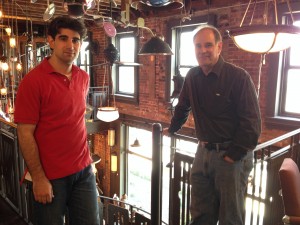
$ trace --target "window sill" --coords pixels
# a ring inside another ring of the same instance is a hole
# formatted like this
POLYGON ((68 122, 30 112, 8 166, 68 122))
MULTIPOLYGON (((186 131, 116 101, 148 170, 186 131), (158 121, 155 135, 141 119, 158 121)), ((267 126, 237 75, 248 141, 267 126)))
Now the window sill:
POLYGON ((284 127, 288 129, 300 128, 300 119, 298 118, 287 117, 279 116, 275 116, 273 117, 267 117, 265 121, 267 126, 273 126, 271 127, 282 129, 280 128, 284 127))
POLYGON ((123 95, 119 94, 115 94, 115 97, 116 101, 126 103, 138 105, 138 100, 135 96, 123 95))

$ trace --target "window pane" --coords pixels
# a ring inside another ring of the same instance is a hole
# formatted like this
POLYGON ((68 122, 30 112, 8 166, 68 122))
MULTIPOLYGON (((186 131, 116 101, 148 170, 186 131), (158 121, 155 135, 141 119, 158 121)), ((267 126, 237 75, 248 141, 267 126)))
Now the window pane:
MULTIPOLYGON (((290 65, 295 66, 300 66, 300 60, 299 55, 300 49, 299 40, 300 42, 299 38, 292 42, 293 44, 291 45, 290 56, 290 65)), ((292 25, 299 26, 300 28, 300 21, 294 21, 296 22, 292 25)))
POLYGON ((127 37, 125 38, 121 38, 120 41, 120 61, 123 62, 134 62, 135 45, 134 38, 132 37, 127 37))
MULTIPOLYGON (((149 212, 151 211, 151 191, 152 159, 152 132, 147 130, 135 128, 136 127, 129 127, 129 148, 130 153, 128 153, 128 201, 129 203, 140 207, 149 212), (130 146, 137 138, 142 146, 139 147, 132 147, 130 146)), ((168 222, 169 206, 169 173, 170 175, 169 167, 165 167, 170 161, 170 137, 164 137, 163 142, 162 158, 163 162, 162 171, 163 169, 162 194, 162 217, 163 221, 168 222)))
POLYGON ((187 154, 192 155, 194 156, 197 150, 197 144, 192 142, 179 139, 176 139, 176 147, 181 151, 186 153, 187 154))
POLYGON ((130 94, 134 94, 134 67, 121 67, 120 65, 119 70, 119 82, 118 86, 119 88, 118 92, 121 92, 130 94))
POLYGON ((151 175, 152 161, 143 158, 129 153, 128 158, 128 203, 138 206, 136 207, 140 207, 149 212, 151 211, 151 175))
POLYGON ((287 79, 287 83, 286 100, 285 111, 293 113, 300 113, 300 106, 299 102, 300 90, 299 86, 300 82, 300 69, 292 69, 288 71, 287 79))
POLYGON ((293 42, 295 43, 291 46, 290 55, 290 65, 295 66, 300 66, 300 56, 299 58, 300 47, 299 42, 293 42))
POLYGON ((85 51, 86 48, 89 44, 90 43, 86 41, 84 42, 83 42, 81 47, 80 54, 80 61, 82 65, 85 65, 85 62, 88 66, 90 62, 89 63, 88 51, 85 51))
POLYGON ((180 68, 179 70, 181 75, 184 77, 186 76, 188 71, 191 69, 189 68, 180 68))
POLYGON ((195 34, 191 31, 187 32, 183 32, 181 33, 180 48, 180 64, 183 65, 196 65, 198 64, 196 59, 195 54, 193 40, 193 34, 195 34))

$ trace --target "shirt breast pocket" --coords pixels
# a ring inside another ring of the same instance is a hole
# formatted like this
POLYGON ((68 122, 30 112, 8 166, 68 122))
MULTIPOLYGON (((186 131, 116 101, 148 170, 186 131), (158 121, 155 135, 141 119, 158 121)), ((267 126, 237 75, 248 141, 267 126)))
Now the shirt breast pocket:
POLYGON ((214 116, 217 116, 223 114, 232 110, 232 106, 231 102, 232 102, 228 96, 225 96, 217 92, 213 99, 212 104, 213 104, 211 108, 212 109, 211 112, 214 116))

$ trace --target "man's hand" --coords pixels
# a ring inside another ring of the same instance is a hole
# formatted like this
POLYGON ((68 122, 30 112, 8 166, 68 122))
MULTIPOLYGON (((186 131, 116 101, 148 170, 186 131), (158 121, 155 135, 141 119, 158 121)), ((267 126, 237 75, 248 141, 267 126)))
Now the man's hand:
POLYGON ((52 198, 54 197, 51 183, 50 182, 46 177, 34 181, 33 179, 33 192, 35 200, 40 203, 45 204, 50 203, 52 202, 52 198))
POLYGON ((169 135, 168 128, 163 128, 162 133, 163 136, 168 136, 169 135))

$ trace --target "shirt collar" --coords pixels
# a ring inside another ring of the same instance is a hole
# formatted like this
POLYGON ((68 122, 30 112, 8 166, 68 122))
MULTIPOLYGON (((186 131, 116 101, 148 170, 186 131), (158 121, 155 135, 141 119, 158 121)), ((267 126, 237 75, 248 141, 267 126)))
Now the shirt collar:
MULTIPOLYGON (((46 57, 41 63, 41 64, 43 71, 44 71, 48 74, 52 74, 54 73, 58 74, 57 73, 51 65, 48 60, 50 59, 50 57, 46 57)), ((76 75, 79 72, 80 68, 73 64, 72 65, 72 76, 76 75)))
POLYGON ((209 73, 213 73, 216 74, 219 78, 224 64, 224 60, 222 56, 219 56, 219 58, 217 62, 212 69, 213 70, 209 73))

